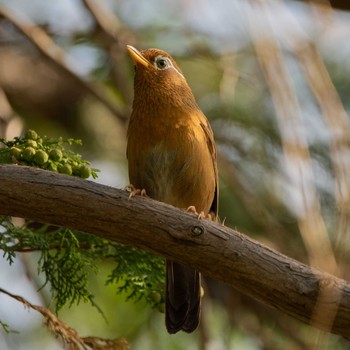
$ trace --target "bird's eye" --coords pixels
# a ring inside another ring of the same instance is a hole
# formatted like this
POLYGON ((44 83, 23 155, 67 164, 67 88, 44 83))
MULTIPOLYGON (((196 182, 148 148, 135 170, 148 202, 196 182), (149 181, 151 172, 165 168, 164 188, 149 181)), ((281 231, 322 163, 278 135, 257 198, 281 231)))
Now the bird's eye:
POLYGON ((167 58, 161 57, 157 57, 155 61, 156 67, 159 69, 164 69, 168 68, 169 64, 169 62, 167 58))

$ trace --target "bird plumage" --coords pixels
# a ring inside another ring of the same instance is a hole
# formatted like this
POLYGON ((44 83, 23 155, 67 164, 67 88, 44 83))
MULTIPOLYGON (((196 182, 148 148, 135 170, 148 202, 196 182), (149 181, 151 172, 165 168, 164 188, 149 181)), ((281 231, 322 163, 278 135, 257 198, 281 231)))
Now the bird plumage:
MULTIPOLYGON (((216 162, 216 149, 212 130, 208 121, 199 108, 182 72, 170 55, 164 51, 156 49, 150 49, 139 52, 131 47, 127 48, 136 65, 133 107, 128 129, 128 139, 127 152, 130 183, 137 188, 144 189, 150 197, 183 209, 194 206, 199 213, 217 215, 218 185, 218 178, 216 162)), ((180 330, 191 332, 198 326, 200 314, 200 274, 178 262, 167 260, 166 315, 166 325, 169 333, 175 333, 180 330)))

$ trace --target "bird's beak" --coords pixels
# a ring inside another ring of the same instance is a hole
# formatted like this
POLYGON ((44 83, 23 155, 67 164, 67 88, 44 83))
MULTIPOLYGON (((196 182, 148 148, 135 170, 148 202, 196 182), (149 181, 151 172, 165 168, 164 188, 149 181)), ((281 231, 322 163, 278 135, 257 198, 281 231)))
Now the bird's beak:
POLYGON ((140 64, 147 68, 150 64, 150 62, 145 59, 139 51, 130 45, 127 45, 127 49, 129 54, 133 60, 135 64, 140 64))

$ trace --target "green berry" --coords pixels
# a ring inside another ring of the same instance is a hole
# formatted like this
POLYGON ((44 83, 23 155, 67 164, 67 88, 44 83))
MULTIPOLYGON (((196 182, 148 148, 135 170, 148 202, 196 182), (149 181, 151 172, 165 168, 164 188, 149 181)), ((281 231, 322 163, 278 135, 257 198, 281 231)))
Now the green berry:
POLYGON ((165 304, 163 303, 159 304, 157 307, 159 312, 164 313, 165 311, 165 304))
POLYGON ((73 175, 81 177, 80 176, 80 166, 74 165, 72 165, 72 171, 73 175))
POLYGON ((55 163, 49 162, 46 167, 47 170, 57 172, 58 170, 57 165, 55 163))
POLYGON ((30 139, 26 141, 26 146, 30 147, 37 148, 37 142, 31 139, 30 139))
POLYGON ((22 151, 21 155, 21 159, 22 158, 27 161, 31 161, 34 156, 36 152, 34 148, 32 147, 27 147, 22 151))
POLYGON ((19 159, 21 154, 21 150, 19 148, 15 147, 11 147, 10 150, 10 154, 17 159, 19 159))
POLYGON ((58 166, 58 169, 59 173, 70 175, 72 175, 72 167, 68 164, 62 164, 58 166))
POLYGON ((35 163, 39 164, 37 165, 42 165, 46 163, 47 162, 49 158, 48 154, 44 151, 42 150, 38 150, 35 155, 34 158, 35 163))
POLYGON ((33 140, 36 140, 38 138, 38 134, 33 130, 30 129, 26 132, 25 137, 25 138, 33 140))
POLYGON ((61 150, 59 149, 52 149, 49 154, 50 159, 52 159, 54 161, 58 161, 58 162, 62 160, 63 154, 61 150))
POLYGON ((150 300, 156 304, 159 304, 160 303, 162 298, 160 293, 156 291, 151 291, 148 296, 150 300))
POLYGON ((82 165, 81 167, 80 165, 79 172, 79 176, 82 178, 86 179, 90 177, 91 175, 91 169, 90 167, 86 165, 82 165))

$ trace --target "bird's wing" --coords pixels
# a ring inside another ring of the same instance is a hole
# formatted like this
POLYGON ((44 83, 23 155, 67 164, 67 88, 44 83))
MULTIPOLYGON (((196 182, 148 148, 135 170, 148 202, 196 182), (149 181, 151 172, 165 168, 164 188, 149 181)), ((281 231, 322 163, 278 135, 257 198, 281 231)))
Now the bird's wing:
POLYGON ((218 174, 217 163, 216 159, 217 159, 216 149, 213 132, 208 120, 203 113, 202 115, 201 113, 200 120, 200 124, 203 131, 206 137, 208 149, 210 153, 212 160, 213 167, 215 175, 215 191, 213 200, 212 204, 210 208, 210 213, 215 216, 215 220, 217 218, 218 214, 218 201, 219 197, 218 186, 218 174))

